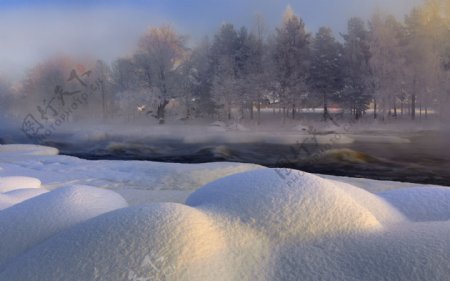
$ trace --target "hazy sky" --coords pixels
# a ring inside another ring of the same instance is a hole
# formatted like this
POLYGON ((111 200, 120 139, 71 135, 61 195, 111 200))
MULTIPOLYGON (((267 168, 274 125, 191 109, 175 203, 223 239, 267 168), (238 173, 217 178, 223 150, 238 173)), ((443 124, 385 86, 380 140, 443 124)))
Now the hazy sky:
POLYGON ((336 32, 345 32, 346 20, 352 16, 360 16, 367 19, 373 10, 379 8, 401 17, 413 7, 421 2, 421 0, 302 0, 187 0, 143 0, 133 1, 129 0, 65 1, 48 0, 8 1, 0 0, 0 76, 16 78, 27 69, 46 57, 56 53, 81 56, 88 55, 108 61, 133 51, 139 37, 148 26, 171 22, 181 32, 192 36, 193 40, 200 38, 204 34, 211 34, 224 22, 230 22, 236 25, 246 25, 250 27, 256 14, 260 12, 265 18, 270 30, 280 23, 283 12, 289 4, 306 23, 308 30, 315 31, 321 25, 331 26, 336 32))

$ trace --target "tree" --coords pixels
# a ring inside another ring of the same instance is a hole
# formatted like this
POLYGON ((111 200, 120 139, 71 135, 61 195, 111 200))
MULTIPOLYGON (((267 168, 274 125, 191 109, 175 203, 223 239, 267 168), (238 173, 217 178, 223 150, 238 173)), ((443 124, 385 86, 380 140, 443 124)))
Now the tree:
POLYGON ((369 65, 370 55, 368 37, 368 32, 362 19, 358 18, 351 18, 348 23, 348 33, 343 35, 344 41, 344 87, 341 97, 343 101, 352 111, 356 119, 359 119, 367 108, 371 99, 371 85, 370 81, 371 75, 369 65))
MULTIPOLYGON (((134 63, 133 58, 129 57, 127 58, 119 58, 112 63, 111 72, 112 83, 111 88, 112 86, 114 94, 113 98, 118 109, 120 113, 125 113, 129 117, 136 112, 136 106, 142 106, 145 102, 138 101, 138 104, 133 104, 133 101, 135 101, 136 93, 139 92, 139 82, 137 72, 138 71, 134 63)), ((149 99, 148 94, 146 99, 149 99)))
POLYGON ((219 108, 222 108, 228 120, 231 120, 232 114, 232 108, 237 104, 238 91, 237 82, 239 73, 238 52, 239 40, 237 32, 232 24, 223 24, 215 37, 211 49, 211 62, 213 66, 213 75, 212 93, 214 101, 218 104, 219 108))
POLYGON ((23 91, 30 104, 36 105, 34 109, 39 111, 45 121, 48 121, 57 116, 65 106, 65 99, 56 99, 56 93, 57 89, 63 89, 68 90, 67 87, 68 86, 67 79, 71 70, 76 65, 69 57, 57 56, 48 59, 29 70, 23 83, 23 91))
POLYGON ((0 77, 0 110, 3 114, 8 113, 12 110, 11 106, 13 102, 13 93, 11 84, 6 80, 0 77))
POLYGON ((416 108, 418 105, 420 116, 422 112, 422 107, 425 107, 425 116, 427 116, 428 106, 434 106, 439 112, 441 116, 448 115, 448 106, 450 102, 448 65, 450 58, 450 1, 446 0, 426 0, 422 5, 412 10, 405 21, 408 38, 408 68, 410 72, 409 78, 410 82, 411 110, 411 118, 416 119, 416 108))
POLYGON ((169 104, 170 99, 174 97, 173 82, 176 68, 179 66, 185 55, 186 49, 185 42, 185 38, 179 35, 171 26, 165 25, 165 26, 150 28, 141 38, 139 42, 139 48, 134 58, 135 64, 138 70, 139 78, 143 87, 147 89, 154 98, 156 106, 156 113, 155 117, 159 120, 160 124, 164 123, 166 106, 169 104))
POLYGON ((309 53, 310 35, 306 31, 303 20, 296 16, 289 5, 285 12, 282 25, 276 31, 272 53, 274 82, 282 105, 285 109, 290 106, 292 110, 292 118, 295 118, 296 107, 303 97, 302 95, 306 90, 306 81, 308 76, 309 60, 309 53))
POLYGON ((99 89, 101 102, 101 106, 102 120, 106 120, 110 113, 109 108, 112 107, 112 100, 111 96, 112 88, 112 74, 110 66, 101 60, 97 60, 92 70, 93 72, 93 79, 99 81, 99 89))
POLYGON ((215 104, 211 93, 213 84, 214 74, 214 66, 211 62, 211 45, 209 40, 206 36, 199 45, 194 48, 191 57, 191 62, 192 70, 190 74, 192 78, 194 106, 197 110, 196 115, 201 116, 202 114, 213 115, 216 111, 216 104, 215 104))
POLYGON ((393 16, 385 16, 378 12, 372 18, 370 24, 370 50, 371 54, 370 61, 370 67, 372 75, 372 79, 374 88, 374 118, 377 118, 377 104, 380 102, 383 114, 383 119, 385 119, 393 106, 394 110, 394 116, 397 116, 397 111, 396 100, 399 99, 403 102, 403 90, 405 83, 406 69, 405 46, 405 39, 404 28, 396 20, 393 16))
MULTIPOLYGON (((257 124, 259 125, 261 122, 261 106, 263 102, 263 97, 269 87, 268 82, 269 81, 267 68, 268 70, 270 63, 268 58, 267 49, 268 47, 265 41, 265 34, 266 28, 263 17, 257 13, 255 20, 255 25, 253 33, 255 40, 251 42, 252 58, 250 61, 250 74, 248 78, 249 82, 251 86, 249 94, 252 96, 252 100, 256 103, 257 109, 257 124)), ((252 113, 253 111, 253 103, 252 105, 252 113)))
POLYGON ((329 116, 328 111, 328 100, 337 94, 343 88, 343 77, 341 73, 342 67, 343 48, 341 44, 333 37, 331 29, 326 27, 321 27, 315 37, 312 44, 312 51, 309 83, 312 89, 323 95, 323 118, 326 122, 329 116))

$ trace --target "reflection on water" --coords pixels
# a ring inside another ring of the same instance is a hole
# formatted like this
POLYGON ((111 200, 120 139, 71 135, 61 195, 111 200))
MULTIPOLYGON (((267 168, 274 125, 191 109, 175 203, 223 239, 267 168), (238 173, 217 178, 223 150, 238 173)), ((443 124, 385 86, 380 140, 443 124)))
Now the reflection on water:
POLYGON ((47 143, 59 148, 62 154, 71 155, 87 159, 134 160, 146 160, 166 162, 191 163, 199 163, 221 161, 243 162, 260 164, 270 167, 285 167, 303 170, 308 172, 355 177, 444 185, 450 186, 450 154, 447 150, 448 137, 442 135, 435 135, 409 136, 410 143, 389 143, 357 141, 351 144, 322 145, 315 143, 306 143, 294 145, 270 144, 265 143, 239 144, 187 144, 176 141, 152 141, 148 143, 143 141, 131 143, 127 141, 94 142, 77 145, 62 143, 47 143))

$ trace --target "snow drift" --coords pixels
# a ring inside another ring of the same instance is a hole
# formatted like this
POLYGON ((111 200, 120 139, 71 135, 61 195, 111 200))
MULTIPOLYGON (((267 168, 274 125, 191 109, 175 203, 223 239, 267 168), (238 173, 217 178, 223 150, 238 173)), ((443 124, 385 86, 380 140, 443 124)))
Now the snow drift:
POLYGON ((123 209, 100 216, 73 228, 36 247, 19 259, 0 274, 0 280, 134 280, 190 280, 233 280, 229 274, 232 270, 223 266, 228 261, 223 254, 227 248, 224 235, 211 218, 197 210, 186 206, 170 203, 134 207, 123 209))
POLYGON ((71 187, 63 188, 37 196, 18 204, 0 211, 0 268, 11 259, 36 244, 48 238, 58 232, 71 226, 104 213, 120 208, 126 207, 127 203, 121 196, 111 191, 84 186, 71 187))
POLYGON ((369 192, 363 191, 349 185, 335 183, 310 174, 292 170, 280 169, 265 169, 238 174, 220 179, 203 187, 192 194, 187 200, 186 204, 217 214, 238 218, 245 224, 249 224, 270 236, 283 239, 292 235, 306 239, 315 238, 325 235, 336 235, 381 230, 383 221, 401 221, 402 217, 397 211, 382 200, 369 192), (366 207, 367 203, 377 208, 366 207))
POLYGON ((408 218, 413 221, 450 221, 450 188, 442 187, 423 187, 417 188, 399 189, 379 193, 378 195, 385 199, 402 212, 408 218))
POLYGON ((25 177, 13 176, 11 177, 0 177, 0 193, 4 193, 10 191, 20 189, 25 189, 40 188, 41 186, 41 182, 39 179, 30 177, 25 177))
POLYGON ((4 193, 0 193, 0 211, 7 208, 34 197, 42 194, 47 192, 49 191, 43 188, 29 188, 27 189, 20 189, 11 191, 4 193))
POLYGON ((59 152, 59 150, 55 148, 46 146, 35 145, 19 144, 10 144, 6 145, 0 145, 0 157, 15 156, 21 155, 32 156, 40 156, 57 155, 59 152))
POLYGON ((215 280, 219 281, 240 280, 369 280, 447 280, 450 275, 450 188, 426 186, 398 189, 409 185, 339 178, 335 180, 287 169, 268 169, 260 166, 234 163, 214 163, 195 165, 169 164, 133 161, 90 161, 59 155, 19 155, 0 159, 2 176, 27 176, 32 178, 15 178, 0 194, 0 229, 0 280, 54 281, 97 280, 215 280), (123 197, 107 188, 127 194, 130 205, 166 198, 173 193, 179 198, 188 197, 186 204, 154 203, 128 207, 123 197), (94 185, 100 188, 75 185, 81 183, 94 185), (358 187, 341 181, 354 182, 358 187), (379 190, 390 190, 376 194, 379 190))

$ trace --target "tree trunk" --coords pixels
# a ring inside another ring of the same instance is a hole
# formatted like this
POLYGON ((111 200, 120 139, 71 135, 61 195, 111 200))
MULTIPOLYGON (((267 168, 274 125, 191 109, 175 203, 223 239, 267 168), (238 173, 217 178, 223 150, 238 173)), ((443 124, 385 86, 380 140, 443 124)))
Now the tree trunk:
POLYGON ((397 106, 395 100, 394 102, 394 115, 393 115, 395 119, 397 116, 397 106))
POLYGON ((415 120, 416 114, 416 95, 414 94, 412 95, 411 104, 411 119, 414 120, 415 120))
POLYGON ((375 98, 374 99, 374 119, 377 119, 377 102, 375 98))
POLYGON ((324 91, 323 96, 323 120, 326 121, 327 121, 329 115, 328 114, 328 108, 327 101, 328 103, 327 96, 327 95, 324 91))
POLYGON ((257 124, 260 125, 260 120, 261 122, 260 118, 261 106, 261 102, 262 101, 258 100, 257 107, 257 124))
POLYGON ((104 122, 106 118, 106 106, 105 91, 103 81, 102 79, 101 84, 102 101, 102 118, 104 122))
POLYGON ((295 111, 296 107, 294 103, 292 106, 292 119, 295 120, 295 116, 296 110, 295 111))
POLYGON ((157 110, 157 116, 156 114, 158 121, 159 119, 159 124, 164 124, 165 122, 165 109, 169 102, 167 99, 165 99, 158 105, 157 110))

